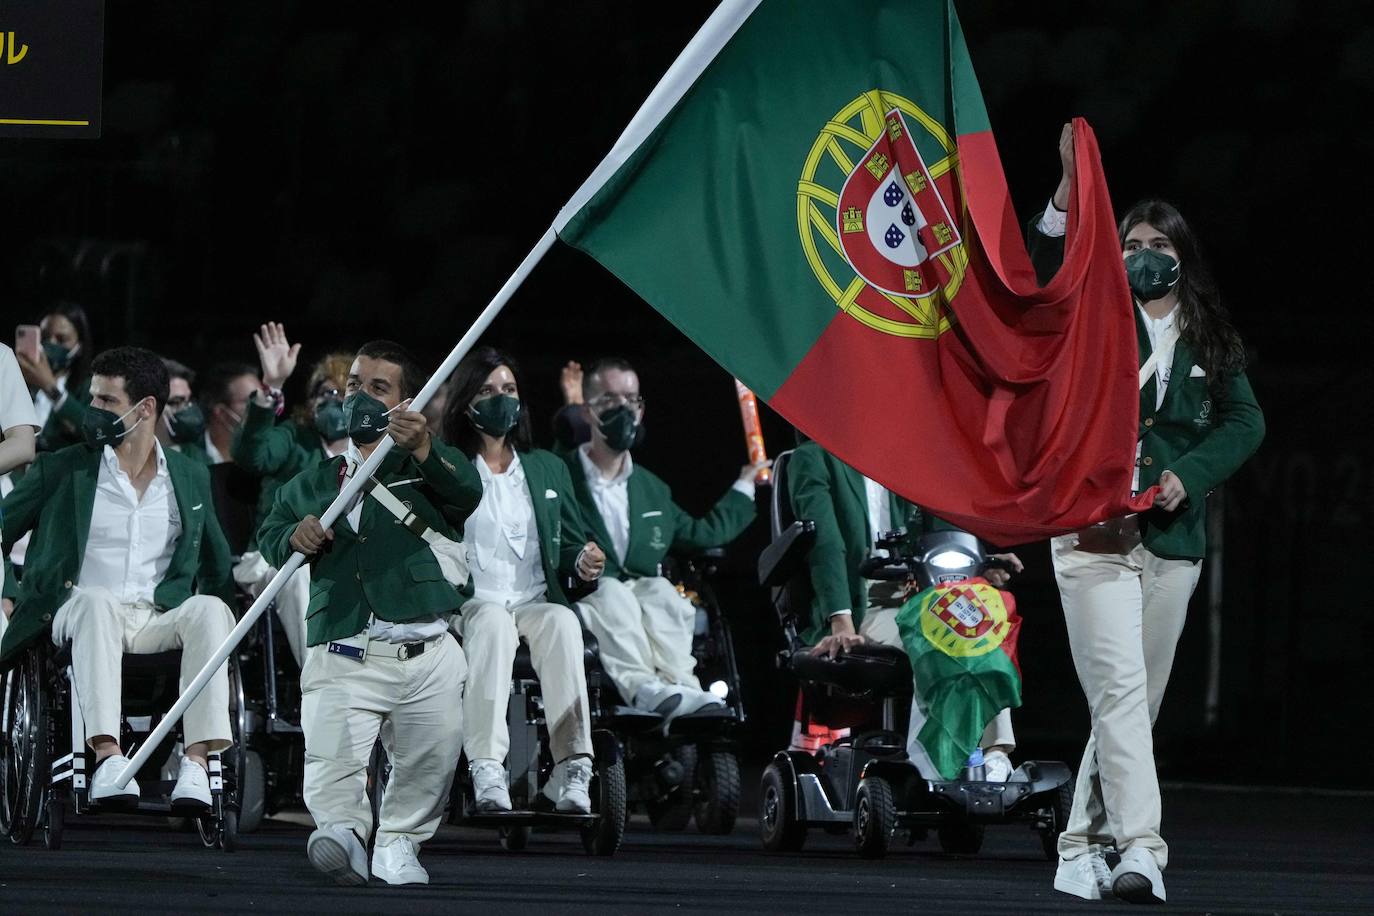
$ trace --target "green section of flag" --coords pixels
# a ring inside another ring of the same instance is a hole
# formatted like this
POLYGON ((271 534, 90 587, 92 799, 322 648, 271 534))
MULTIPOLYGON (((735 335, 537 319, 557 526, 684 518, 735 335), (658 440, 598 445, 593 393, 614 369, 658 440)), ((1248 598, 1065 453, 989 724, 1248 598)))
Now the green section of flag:
POLYGON ((941 594, 941 589, 927 589, 910 597, 899 611, 896 618, 903 643, 912 664, 916 693, 913 702, 919 703, 927 719, 917 736, 942 778, 955 779, 978 744, 987 725, 1002 709, 1019 707, 1021 700, 1021 678, 1013 660, 1004 649, 1014 651, 1018 623, 1012 607, 1010 629, 999 646, 982 654, 959 657, 941 650, 927 638, 921 622, 941 594))
MULTIPOLYGON (((985 130, 988 122, 951 6, 944 0, 871 0, 841 4, 826 0, 764 0, 674 109, 620 169, 561 231, 561 238, 601 262, 729 370, 767 400, 774 394, 837 314, 836 300, 819 282, 803 252, 798 222, 798 185, 806 158, 831 118, 866 92, 883 89, 916 102, 952 139, 957 108, 962 132, 985 130)), ((842 285, 855 275, 822 243, 819 253, 842 285)), ((917 145, 929 163, 944 157, 948 151, 923 131, 917 145)), ((843 182, 844 172, 827 157, 825 183, 835 192, 843 182)), ((853 145, 841 148, 851 157, 858 155, 853 145)))

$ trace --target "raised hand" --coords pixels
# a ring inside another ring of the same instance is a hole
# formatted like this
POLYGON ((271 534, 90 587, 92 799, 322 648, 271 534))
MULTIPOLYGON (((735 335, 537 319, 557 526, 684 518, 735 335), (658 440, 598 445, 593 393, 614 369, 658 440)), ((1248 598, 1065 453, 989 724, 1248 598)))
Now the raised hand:
POLYGON ((264 385, 279 390, 296 367, 300 344, 290 344, 285 334, 284 325, 276 322, 269 322, 260 326, 259 331, 254 333, 254 341, 259 355, 264 385))

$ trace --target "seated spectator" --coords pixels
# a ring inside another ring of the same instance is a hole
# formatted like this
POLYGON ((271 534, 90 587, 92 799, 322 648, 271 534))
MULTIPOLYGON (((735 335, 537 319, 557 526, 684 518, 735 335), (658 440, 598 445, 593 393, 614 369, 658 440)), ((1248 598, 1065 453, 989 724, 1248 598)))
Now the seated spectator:
POLYGON ((88 318, 83 307, 73 303, 61 303, 49 310, 39 321, 43 344, 36 361, 21 353, 16 354, 25 380, 31 391, 39 425, 38 449, 43 452, 82 442, 82 418, 90 397, 88 382, 93 345, 88 318))
POLYGON ((229 461, 235 436, 245 420, 249 400, 262 386, 257 369, 247 363, 227 362, 214 365, 206 372, 202 381, 201 402, 206 424, 204 447, 211 465, 229 461))
POLYGON ((170 392, 162 422, 158 424, 156 432, 158 440, 164 447, 180 452, 188 457, 207 465, 211 463, 205 447, 206 422, 204 413, 193 395, 195 372, 182 363, 164 357, 163 362, 169 373, 170 392))

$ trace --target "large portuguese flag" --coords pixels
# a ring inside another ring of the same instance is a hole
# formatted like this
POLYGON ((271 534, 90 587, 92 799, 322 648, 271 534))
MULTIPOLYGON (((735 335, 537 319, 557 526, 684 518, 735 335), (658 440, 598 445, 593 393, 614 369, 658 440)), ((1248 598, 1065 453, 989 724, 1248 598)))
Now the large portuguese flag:
MULTIPOLYGON (((1063 268, 1043 290, 1034 279, 956 15, 947 0, 726 0, 658 85, 612 151, 554 222, 560 237, 606 266, 783 416, 851 466, 919 505, 996 543, 1024 542, 1134 511, 1151 497, 1129 501, 1138 407, 1136 346, 1131 303, 1094 136, 1085 123, 1076 121, 1077 168, 1063 268)), ((1058 125, 1045 124, 1047 147, 1058 125)))

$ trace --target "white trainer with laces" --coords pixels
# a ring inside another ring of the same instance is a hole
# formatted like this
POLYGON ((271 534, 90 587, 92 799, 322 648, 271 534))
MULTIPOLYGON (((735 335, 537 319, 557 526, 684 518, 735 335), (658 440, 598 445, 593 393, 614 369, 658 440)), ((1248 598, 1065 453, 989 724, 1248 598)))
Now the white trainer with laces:
POLYGON ((1112 890, 1117 898, 1136 904, 1163 904, 1166 899, 1162 873, 1153 855, 1148 850, 1131 847, 1123 851, 1117 867, 1111 872, 1112 890))
POLYGON ((362 886, 368 884, 369 876, 366 852, 362 844, 353 832, 340 826, 327 826, 314 830, 307 841, 307 856, 314 867, 334 880, 337 884, 347 886, 362 886))
POLYGON ((208 773, 204 767, 187 757, 183 757, 180 762, 178 777, 170 797, 172 808, 183 809, 203 810, 211 807, 212 799, 208 773))
POLYGON ((1053 885, 1055 890, 1085 899, 1092 900, 1108 899, 1112 892, 1112 875, 1101 849, 1093 846, 1089 852, 1073 859, 1059 859, 1053 885))
POLYGON ((993 749, 985 752, 984 756, 985 780, 989 782, 1004 782, 1008 781, 1014 769, 1008 755, 1001 750, 993 749))
POLYGON ((500 762, 490 758, 480 758, 470 763, 470 772, 473 785, 475 809, 480 812, 511 811, 512 805, 506 781, 505 769, 500 762))
POLYGON ((372 875, 391 885, 420 884, 429 884, 429 876, 426 870, 419 864, 415 845, 409 837, 401 836, 393 839, 385 845, 379 844, 375 846, 372 858, 372 875))
POLYGON ((550 782, 558 786, 558 795, 555 807, 557 811, 564 813, 591 814, 590 785, 592 774, 592 761, 586 757, 576 757, 565 761, 557 766, 550 782), (560 767, 562 772, 558 773, 560 767))
POLYGON ((91 779, 88 797, 94 802, 129 805, 137 804, 140 796, 140 788, 136 780, 131 779, 125 787, 120 788, 116 784, 130 766, 130 760, 121 754, 108 757, 97 766, 91 779))

